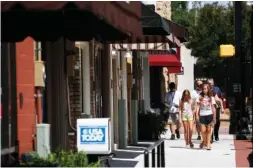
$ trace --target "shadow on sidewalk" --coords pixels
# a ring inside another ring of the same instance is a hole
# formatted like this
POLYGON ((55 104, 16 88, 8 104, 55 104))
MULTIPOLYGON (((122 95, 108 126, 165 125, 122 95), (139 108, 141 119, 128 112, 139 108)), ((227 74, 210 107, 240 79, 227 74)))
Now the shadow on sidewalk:
POLYGON ((116 155, 110 163, 111 167, 134 167, 138 164, 139 160, 138 156, 143 155, 145 149, 149 147, 149 146, 153 144, 153 142, 141 142, 136 145, 131 145, 129 146, 125 149, 117 149, 112 152, 116 154, 116 155))
POLYGON ((110 166, 113 167, 134 167, 138 164, 138 160, 133 160, 140 155, 142 154, 139 151, 137 154, 136 150, 129 151, 131 150, 129 149, 125 149, 128 151, 124 151, 124 149, 120 151, 116 150, 113 152, 117 155, 113 158, 114 159, 110 161, 110 166))
POLYGON ((169 148, 182 149, 196 150, 201 150, 198 146, 193 148, 188 148, 181 146, 170 146, 169 148))
POLYGON ((127 161, 123 160, 125 161, 121 160, 112 160, 110 164, 111 167, 132 167, 132 168, 136 166, 138 163, 138 161, 127 161))

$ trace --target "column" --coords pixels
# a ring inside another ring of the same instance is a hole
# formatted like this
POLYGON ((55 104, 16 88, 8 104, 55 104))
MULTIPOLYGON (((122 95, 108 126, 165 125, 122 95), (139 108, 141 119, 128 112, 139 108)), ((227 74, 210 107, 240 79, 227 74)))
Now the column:
POLYGON ((143 54, 143 84, 144 100, 144 107, 145 111, 149 110, 150 108, 150 78, 149 63, 148 54, 145 52, 140 53, 143 54))
POLYGON ((120 98, 118 102, 118 117, 119 135, 119 148, 122 149, 123 149, 127 147, 128 131, 128 124, 127 105, 127 70, 126 63, 125 52, 120 52, 120 63, 121 67, 120 74, 120 82, 121 94, 120 98))
POLYGON ((111 146, 113 150, 114 147, 114 136, 113 123, 113 119, 112 100, 112 83, 111 85, 112 77, 112 62, 111 55, 110 46, 108 43, 104 43, 104 53, 102 61, 103 66, 102 73, 103 73, 102 78, 102 103, 104 116, 111 119, 111 132, 109 136, 110 136, 111 142, 111 146))
POLYGON ((91 117, 90 99, 91 95, 90 97, 90 47, 89 42, 82 42, 81 41, 80 46, 82 50, 81 58, 82 74, 82 87, 83 101, 82 99, 83 107, 82 116, 86 118, 91 118, 92 116, 91 117))
MULTIPOLYGON (((118 115, 118 104, 119 86, 119 73, 118 75, 119 69, 119 59, 120 59, 118 54, 117 54, 113 56, 112 61, 112 68, 113 88, 113 120, 114 137, 114 141, 115 145, 118 145, 119 143, 119 138, 118 115)), ((114 147, 117 148, 119 147, 114 147)))
POLYGON ((138 142, 138 111, 139 107, 138 102, 138 67, 138 53, 137 51, 133 51, 132 57, 133 56, 132 62, 133 76, 133 86, 132 90, 131 107, 131 136, 132 144, 137 144, 138 142))
POLYGON ((62 149, 67 149, 67 139, 68 137, 67 132, 69 127, 67 114, 67 100, 66 89, 67 91, 66 78, 67 80, 65 69, 65 63, 66 55, 65 50, 66 46, 65 39, 61 38, 54 42, 46 42, 44 50, 45 50, 46 58, 47 80, 46 86, 47 98, 47 104, 48 120, 51 127, 51 145, 52 143, 51 149, 54 150, 61 148, 62 149))

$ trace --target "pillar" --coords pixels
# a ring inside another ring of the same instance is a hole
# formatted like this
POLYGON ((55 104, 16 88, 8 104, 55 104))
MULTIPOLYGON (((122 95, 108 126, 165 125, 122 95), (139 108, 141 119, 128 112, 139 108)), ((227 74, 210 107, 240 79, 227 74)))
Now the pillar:
POLYGON ((112 59, 112 64, 113 86, 113 122, 114 138, 115 148, 119 148, 117 147, 116 147, 119 143, 119 138, 118 115, 118 104, 119 86, 119 63, 118 63, 120 58, 118 54, 116 54, 112 59))
POLYGON ((144 107, 145 111, 149 110, 150 108, 150 78, 149 63, 148 54, 145 52, 140 53, 143 55, 143 84, 144 100, 144 107))
POLYGON ((132 144, 137 144, 138 142, 138 113, 139 109, 138 98, 138 53, 137 51, 133 51, 132 57, 133 56, 132 60, 133 78, 132 99, 131 97, 131 136, 132 144))
POLYGON ((82 87, 83 101, 82 99, 83 107, 82 116, 86 118, 91 118, 91 114, 90 99, 91 95, 90 97, 90 47, 89 42, 82 42, 81 41, 80 46, 82 50, 81 60, 82 74, 82 87))
POLYGON ((104 43, 104 53, 102 63, 103 64, 102 69, 102 74, 103 72, 102 79, 102 96, 103 114, 104 112, 103 116, 106 118, 110 118, 111 120, 111 129, 112 127, 110 134, 111 144, 112 150, 114 147, 114 139, 113 120, 113 114, 112 105, 113 101, 112 96, 112 83, 111 85, 112 77, 112 62, 111 55, 110 46, 108 43, 104 43))
POLYGON ((127 147, 128 131, 128 127, 127 102, 127 70, 126 63, 125 52, 121 51, 123 52, 120 52, 120 63, 121 67, 120 74, 120 85, 121 91, 120 98, 118 102, 118 117, 119 135, 119 148, 122 149, 126 148, 127 147))
POLYGON ((67 101, 67 97, 66 93, 67 87, 66 82, 67 76, 65 66, 65 62, 66 54, 65 50, 66 46, 65 39, 61 38, 54 42, 46 42, 44 50, 46 57, 47 81, 46 85, 47 99, 47 106, 48 120, 51 127, 51 141, 52 151, 59 149, 64 149, 68 148, 67 141, 68 136, 67 133, 69 126, 68 120, 67 101))

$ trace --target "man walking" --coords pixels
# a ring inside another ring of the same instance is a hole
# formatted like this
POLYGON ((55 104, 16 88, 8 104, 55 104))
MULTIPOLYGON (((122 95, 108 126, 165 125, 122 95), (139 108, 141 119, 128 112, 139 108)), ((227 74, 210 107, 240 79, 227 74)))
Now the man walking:
POLYGON ((165 105, 168 110, 169 114, 168 120, 168 124, 170 125, 171 134, 172 134, 170 139, 173 140, 175 139, 175 133, 178 140, 180 137, 180 130, 179 113, 179 103, 181 98, 181 94, 180 92, 176 90, 176 86, 174 82, 171 82, 169 85, 169 92, 166 93, 165 98, 165 105))
MULTIPOLYGON (((202 86, 203 82, 201 80, 197 80, 196 83, 196 89, 192 91, 191 95, 192 95, 193 100, 195 101, 195 106, 196 108, 197 99, 198 99, 200 94, 202 91, 202 86)), ((201 140, 201 133, 200 124, 197 120, 196 122, 196 130, 198 135, 197 140, 201 140)), ((195 113, 196 115, 196 110, 195 113)))
POLYGON ((220 113, 222 113, 224 111, 223 104, 222 100, 220 98, 222 94, 222 93, 219 87, 215 86, 214 85, 214 80, 211 78, 212 79, 208 79, 208 82, 212 90, 214 98, 215 98, 216 104, 216 122, 214 126, 213 134, 212 135, 211 142, 213 142, 213 138, 215 138, 216 141, 219 141, 219 136, 220 120, 220 113))

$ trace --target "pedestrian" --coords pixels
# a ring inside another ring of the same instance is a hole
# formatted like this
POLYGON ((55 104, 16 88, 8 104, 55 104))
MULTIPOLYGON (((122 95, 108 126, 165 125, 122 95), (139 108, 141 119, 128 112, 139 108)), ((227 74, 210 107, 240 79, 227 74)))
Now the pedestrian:
POLYGON ((211 79, 208 79, 208 82, 212 90, 215 101, 215 105, 214 105, 216 113, 216 122, 214 126, 212 134, 211 143, 215 140, 215 141, 219 141, 219 136, 220 120, 220 113, 223 113, 224 111, 223 103, 221 99, 222 93, 220 90, 220 88, 216 86, 214 86, 214 81, 211 77, 211 79))
MULTIPOLYGON (((201 92, 202 92, 202 88, 203 82, 201 80, 197 80, 196 83, 196 89, 192 91, 192 99, 193 99, 195 103, 195 108, 197 103, 197 99, 198 99, 201 92)), ((196 111, 194 113, 195 115, 194 119, 195 117, 195 122, 196 130, 198 135, 197 140, 201 140, 201 133, 200 124, 197 120, 196 122, 196 111)))
POLYGON ((180 102, 179 115, 179 119, 180 123, 183 122, 184 130, 184 136, 187 149, 190 146, 192 149, 194 146, 194 144, 192 142, 193 122, 194 116, 193 110, 194 112, 194 102, 191 98, 190 91, 188 90, 184 90, 183 95, 182 93, 182 98, 180 102))
POLYGON ((179 105, 181 97, 181 93, 180 92, 176 90, 176 86, 174 82, 170 82, 172 83, 169 83, 169 92, 166 93, 165 98, 165 105, 168 110, 168 125, 170 126, 171 136, 170 140, 175 140, 175 137, 180 138, 180 125, 181 127, 179 120, 179 105), (176 133, 176 137, 175 135, 176 133))
POLYGON ((212 135, 211 142, 211 144, 214 140, 215 138, 215 141, 219 141, 219 136, 220 120, 220 114, 224 112, 224 109, 222 99, 219 98, 217 94, 213 93, 216 104, 215 103, 216 119, 216 123, 215 123, 212 135))
POLYGON ((197 108, 196 113, 197 111, 197 120, 199 121, 201 125, 202 143, 200 144, 200 148, 206 147, 208 149, 206 150, 211 150, 211 132, 212 126, 216 121, 215 110, 214 103, 215 105, 215 100, 213 96, 212 97, 212 92, 209 84, 205 83, 204 85, 203 83, 203 88, 199 98, 197 101, 197 108))

